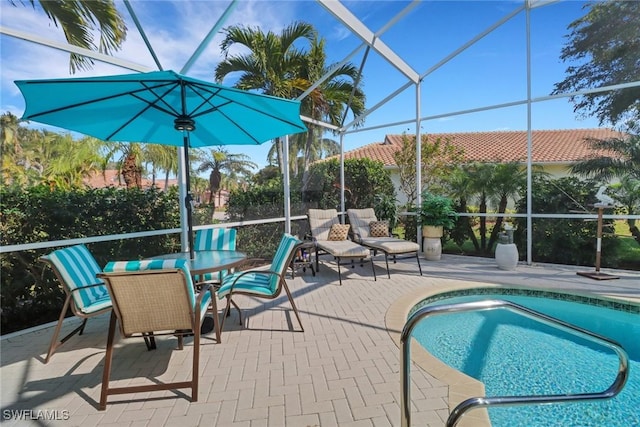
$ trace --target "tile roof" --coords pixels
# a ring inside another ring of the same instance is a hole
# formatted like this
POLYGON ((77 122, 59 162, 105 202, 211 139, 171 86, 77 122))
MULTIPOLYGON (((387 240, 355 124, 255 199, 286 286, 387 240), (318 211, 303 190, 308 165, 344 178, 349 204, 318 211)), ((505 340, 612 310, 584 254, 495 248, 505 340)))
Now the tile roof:
MULTIPOLYGON (((127 187, 123 179, 118 180, 118 170, 105 170, 104 174, 100 171, 96 171, 89 177, 83 180, 85 184, 92 188, 114 187, 123 188, 127 187)), ((160 178, 156 177, 155 186, 160 189, 164 189, 165 182, 164 177, 160 178)), ((150 188, 152 185, 152 180, 146 178, 142 178, 142 188, 150 188)), ((169 179, 168 186, 177 185, 177 179, 169 179)))
MULTIPOLYGON (((429 140, 440 138, 448 139, 455 145, 463 149, 466 161, 494 162, 525 161, 527 150, 527 131, 496 131, 491 132, 443 133, 427 134, 429 140)), ((603 129, 537 130, 532 131, 532 161, 537 164, 544 163, 571 163, 590 156, 603 154, 603 152, 591 150, 584 140, 590 138, 605 139, 615 137, 621 137, 621 134, 610 129, 603 129)), ((403 135, 392 134, 385 137, 385 141, 369 144, 350 151, 345 152, 345 159, 358 158, 368 158, 381 161, 387 166, 391 167, 396 165, 393 155, 401 147, 403 135)), ((416 138, 412 134, 408 138, 416 138)))

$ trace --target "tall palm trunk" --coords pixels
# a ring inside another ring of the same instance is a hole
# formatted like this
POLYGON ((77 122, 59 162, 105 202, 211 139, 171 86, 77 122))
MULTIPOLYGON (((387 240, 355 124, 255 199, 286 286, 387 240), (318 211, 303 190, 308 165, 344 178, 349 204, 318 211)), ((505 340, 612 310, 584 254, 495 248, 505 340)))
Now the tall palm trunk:
POLYGON ((127 188, 142 188, 141 179, 141 168, 137 164, 137 160, 136 156, 133 152, 127 153, 127 155, 123 163, 122 170, 122 174, 125 184, 127 188))
POLYGON ((309 183, 309 172, 311 152, 315 134, 313 126, 309 125, 308 128, 306 141, 304 155, 303 171, 302 184, 302 191, 304 195, 308 191, 309 183))
POLYGON ((211 219, 213 222, 215 211, 215 195, 220 189, 221 182, 222 178, 220 170, 214 169, 211 173, 209 179, 209 191, 210 193, 209 198, 210 198, 209 202, 211 209, 211 219))
POLYGON ((488 245, 488 249, 492 248, 495 243, 498 239, 499 232, 502 226, 504 219, 500 214, 505 214, 508 201, 507 196, 503 194, 500 199, 498 208, 498 212, 499 216, 497 217, 496 222, 492 230, 489 241, 488 245))
MULTIPOLYGON (((486 245, 486 240, 487 220, 486 216, 480 216, 480 241, 481 251, 488 252, 486 245)), ((486 193, 483 191, 481 194, 479 209, 479 213, 483 214, 487 214, 487 205, 486 201, 487 201, 486 193)))

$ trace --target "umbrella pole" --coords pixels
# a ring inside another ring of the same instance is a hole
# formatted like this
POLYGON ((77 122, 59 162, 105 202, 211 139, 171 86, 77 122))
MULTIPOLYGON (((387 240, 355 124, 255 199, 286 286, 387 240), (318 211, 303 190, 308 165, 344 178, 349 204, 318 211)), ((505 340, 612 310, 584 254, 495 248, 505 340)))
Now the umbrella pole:
POLYGON ((184 145, 183 150, 185 169, 185 185, 186 193, 184 202, 187 214, 188 242, 190 257, 192 260, 194 257, 194 247, 193 224, 193 201, 190 188, 190 174, 189 151, 189 136, 188 131, 183 131, 183 141, 184 145))

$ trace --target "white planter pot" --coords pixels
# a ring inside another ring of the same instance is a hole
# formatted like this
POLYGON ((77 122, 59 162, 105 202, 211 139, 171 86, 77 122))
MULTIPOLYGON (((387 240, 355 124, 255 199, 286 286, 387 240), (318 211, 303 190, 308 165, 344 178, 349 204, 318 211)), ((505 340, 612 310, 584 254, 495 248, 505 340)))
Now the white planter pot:
POLYGON ((517 247, 514 243, 508 244, 504 244, 498 243, 496 247, 495 254, 495 259, 497 263, 499 269, 506 270, 514 270, 517 266, 518 261, 519 257, 517 247))
POLYGON ((424 255, 427 260, 436 261, 441 260, 442 249, 441 240, 438 236, 437 238, 431 237, 424 237, 424 255))
POLYGON ((439 238, 443 236, 443 227, 441 226, 428 226, 424 225, 423 227, 422 225, 422 234, 424 238, 439 238))

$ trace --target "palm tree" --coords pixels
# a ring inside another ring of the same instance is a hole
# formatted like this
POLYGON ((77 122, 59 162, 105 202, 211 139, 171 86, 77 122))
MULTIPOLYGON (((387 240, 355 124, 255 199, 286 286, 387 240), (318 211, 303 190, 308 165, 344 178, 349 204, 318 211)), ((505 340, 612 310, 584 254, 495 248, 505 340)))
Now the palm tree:
POLYGON ((604 181, 610 181, 613 177, 621 178, 628 176, 635 179, 640 179, 640 133, 640 125, 632 126, 631 130, 637 132, 629 134, 624 137, 601 140, 593 138, 587 140, 588 145, 594 150, 604 150, 612 154, 609 155, 603 155, 583 160, 574 164, 571 168, 572 173, 604 181))
POLYGON ((234 154, 230 153, 225 149, 220 147, 215 149, 211 149, 205 155, 204 161, 200 165, 197 170, 199 172, 205 172, 210 170, 209 182, 210 198, 209 202, 212 206, 212 218, 215 211, 214 201, 214 197, 221 187, 222 177, 222 172, 226 172, 229 176, 251 176, 251 170, 257 168, 257 164, 249 160, 251 158, 244 154, 234 154))
MULTIPOLYGON (((498 207, 498 214, 505 214, 509 198, 513 199, 520 194, 521 190, 526 187, 527 183, 526 179, 527 175, 526 169, 520 162, 508 162, 506 163, 498 163, 494 167, 490 185, 493 190, 493 198, 492 202, 498 207)), ((491 232, 490 238, 487 247, 491 249, 496 242, 504 220, 503 216, 498 215, 496 219, 496 222, 491 232)))
POLYGON ((44 168, 43 175, 45 180, 62 188, 81 187, 85 178, 89 177, 99 170, 103 160, 100 152, 103 142, 95 138, 87 136, 75 141, 70 134, 56 134, 54 139, 48 144, 49 152, 45 155, 49 158, 42 158, 44 168))
MULTIPOLYGON (((89 1, 75 0, 39 0, 38 4, 54 24, 61 27, 68 43, 77 46, 109 55, 120 49, 126 38, 127 27, 123 18, 119 13, 113 0, 93 0, 89 1), (99 33, 99 41, 97 47, 94 41, 94 33, 99 33)), ((72 53, 70 57, 70 73, 74 73, 78 70, 90 70, 94 62, 91 58, 72 53)), ((35 0, 30 0, 31 5, 35 10, 36 6, 35 0)), ((12 5, 17 6, 16 0, 9 0, 12 5)), ((27 5, 21 0, 20 4, 27 5)))
MULTIPOLYGON (((640 124, 631 122, 628 126, 629 131, 624 137, 601 140, 590 138, 587 142, 593 150, 604 150, 612 154, 586 159, 575 164, 570 168, 571 172, 586 177, 590 177, 602 181, 607 182, 614 178, 620 179, 621 183, 628 183, 617 190, 617 196, 626 199, 628 195, 632 200, 636 197, 633 183, 640 181, 640 124), (625 195, 625 189, 631 189, 631 194, 625 195)), ((627 222, 631 232, 640 245, 640 231, 635 224, 635 219, 628 219, 627 222)))
POLYGON ((141 164, 142 148, 140 143, 108 143, 108 150, 103 163, 103 170, 107 168, 107 164, 117 155, 121 156, 116 161, 119 177, 121 174, 127 188, 142 188, 142 175, 143 169, 141 164))
POLYGON ((178 151, 176 147, 156 144, 144 144, 142 150, 143 160, 151 166, 152 182, 155 186, 157 172, 161 171, 165 171, 164 182, 164 189, 168 189, 168 181, 171 173, 177 176, 178 170, 178 151))
MULTIPOLYGON (((348 63, 338 66, 334 64, 326 64, 325 40, 316 36, 312 40, 310 52, 305 56, 305 61, 294 82, 295 87, 302 93, 308 89, 322 77, 331 71, 331 76, 313 90, 302 102, 301 110, 303 114, 319 121, 324 121, 336 126, 340 126, 344 123, 347 109, 350 109, 355 118, 364 113, 366 97, 361 87, 362 81, 359 71, 354 65, 348 63)), ((314 160, 314 146, 319 146, 318 141, 322 140, 323 132, 322 127, 309 123, 303 158, 303 171, 305 175, 303 179, 303 192, 306 187, 309 164, 314 160)))
MULTIPOLYGON (((217 65, 215 72, 215 80, 220 83, 230 73, 241 72, 242 74, 234 86, 244 90, 258 90, 265 94, 291 99, 294 93, 294 81, 299 70, 306 61, 304 52, 298 49, 296 45, 300 40, 312 40, 315 36, 315 29, 309 23, 297 22, 285 27, 279 35, 270 31, 266 33, 257 28, 248 28, 240 26, 231 26, 225 30, 226 34, 221 44, 221 49, 225 59, 217 65), (246 54, 230 55, 230 49, 239 45, 243 46, 250 51, 246 54)), ((283 172, 281 144, 279 138, 276 142, 278 149, 278 164, 283 172)))
MULTIPOLYGON (((631 178, 630 176, 623 177, 619 183, 612 185, 614 199, 625 209, 628 215, 635 215, 640 209, 640 180, 631 178)), ((640 244, 640 229, 636 226, 635 219, 628 218, 627 221, 630 231, 635 240, 640 244)))

